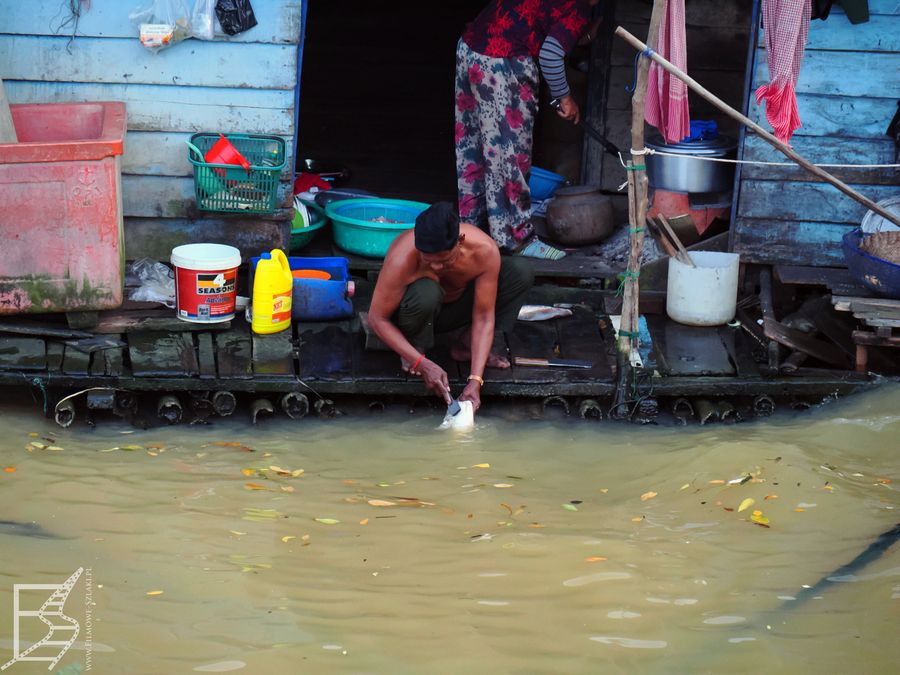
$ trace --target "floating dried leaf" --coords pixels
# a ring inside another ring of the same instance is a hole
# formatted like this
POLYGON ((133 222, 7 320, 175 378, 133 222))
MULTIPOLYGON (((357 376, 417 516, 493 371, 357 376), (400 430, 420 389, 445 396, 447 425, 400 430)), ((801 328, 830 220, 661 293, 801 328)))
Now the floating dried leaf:
POLYGON ((156 457, 160 454, 157 452, 152 451, 148 450, 147 453, 149 456, 156 457))
POLYGON ((490 468, 490 464, 488 463, 480 463, 478 464, 472 465, 471 469, 472 468, 490 468))
POLYGON ((691 484, 687 483, 686 483, 679 488, 680 491, 682 491, 689 488, 691 484))
POLYGON ((528 523, 528 527, 538 529, 543 528, 546 526, 540 523, 534 522, 529 524, 528 523))
POLYGON ((760 510, 754 510, 751 515, 751 519, 754 523, 768 527, 770 520, 764 516, 760 510))
POLYGON ((29 432, 28 436, 32 438, 36 438, 40 436, 39 435, 37 432, 29 432))
POLYGON ((145 443, 144 445, 146 448, 158 450, 162 450, 166 448, 166 444, 160 443, 145 443))
POLYGON ((602 488, 601 487, 600 492, 604 494, 608 493, 609 489, 607 488, 602 488))
POLYGON ((797 507, 793 510, 796 512, 805 512, 806 509, 802 507, 797 507))
POLYGON ((125 451, 132 451, 143 450, 144 448, 143 446, 134 444, 125 445, 119 446, 119 449, 125 451))
POLYGON ((749 497, 744 499, 741 503, 738 508, 738 512, 741 512, 754 505, 756 501, 752 498, 749 497))
POLYGON ((243 536, 247 534, 244 532, 232 530, 229 530, 230 533, 235 535, 238 536, 243 536))
POLYGON ((339 524, 340 522, 339 520, 332 518, 315 518, 314 520, 322 524, 330 525, 339 524))
MULTIPOLYGON (((45 448, 49 451, 63 451, 64 449, 65 448, 59 446, 53 445, 49 446, 45 448)), ((140 446, 138 446, 138 449, 140 449, 140 446)), ((126 448, 121 448, 124 449, 126 448)))
POLYGON ((634 523, 641 522, 646 518, 643 516, 639 516, 641 517, 633 517, 631 520, 631 522, 636 522, 634 523))
POLYGON ((567 503, 563 504, 562 503, 562 508, 569 511, 578 511, 578 509, 575 505, 567 503))
POLYGON ((255 469, 251 468, 244 468, 240 470, 242 474, 249 477, 254 475, 258 472, 255 469))
POLYGON ((391 487, 391 484, 389 483, 384 482, 380 482, 375 485, 378 487, 391 487))
POLYGON ((257 483, 246 483, 244 487, 249 490, 267 490, 268 488, 264 486, 257 483))
POLYGON ((597 562, 604 561, 608 560, 608 558, 600 556, 590 556, 585 559, 586 562, 591 563, 597 562))
POLYGON ((359 522, 360 525, 366 525, 369 523, 369 519, 367 518, 365 518, 360 521, 359 522))
POLYGON ((291 493, 293 493, 296 489, 292 486, 281 486, 280 488, 282 492, 291 493))
POLYGON ((342 483, 346 485, 355 485, 359 483, 359 481, 358 480, 350 479, 345 479, 341 481, 343 482, 342 483))
POLYGON ((657 492, 650 491, 641 495, 640 499, 642 500, 640 501, 646 501, 653 498, 657 496, 657 492))
POLYGON ((38 442, 34 441, 29 443, 29 446, 33 447, 33 448, 41 450, 46 448, 45 444, 38 442))
POLYGON ((769 500, 778 499, 778 495, 774 494, 769 494, 771 495, 766 495, 764 498, 764 500, 769 500))
POLYGON ((291 476, 294 477, 298 477, 304 474, 306 470, 302 469, 296 469, 291 472, 291 476))
POLYGON ((496 488, 509 488, 513 487, 513 485, 508 483, 496 483, 492 485, 496 488))
POLYGON ((291 475, 291 471, 274 465, 270 465, 268 469, 279 475, 284 475, 288 476, 291 475))
POLYGON ((288 535, 281 538, 282 542, 286 543, 296 538, 296 536, 288 535))
POLYGON ((395 506, 396 502, 386 500, 376 499, 368 499, 368 504, 372 506, 379 507, 395 506))
POLYGON ((165 592, 162 590, 153 590, 155 591, 150 591, 145 594, 148 596, 156 596, 161 595, 165 592))
POLYGON ((716 485, 725 484, 726 481, 721 479, 714 479, 707 482, 712 485, 716 485))
POLYGON ((509 512, 510 516, 514 515, 513 514, 513 510, 511 506, 505 503, 501 503, 500 506, 504 508, 509 512))
POLYGON ((4 470, 7 473, 13 473, 17 471, 17 469, 16 467, 8 466, 9 467, 5 467, 4 470))
POLYGON ((238 442, 217 441, 205 445, 211 445, 221 447, 244 447, 242 443, 238 442))
POLYGON ((822 489, 825 490, 832 491, 834 490, 834 486, 830 485, 824 485, 822 489))
POLYGON ((876 479, 878 483, 883 485, 887 485, 892 483, 892 479, 886 478, 878 478, 876 479))

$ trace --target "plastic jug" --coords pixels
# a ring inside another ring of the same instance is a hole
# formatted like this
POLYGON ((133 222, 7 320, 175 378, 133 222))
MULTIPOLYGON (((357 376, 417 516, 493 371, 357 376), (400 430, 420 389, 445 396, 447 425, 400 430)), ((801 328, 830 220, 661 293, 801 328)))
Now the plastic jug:
POLYGON ((258 334, 270 334, 279 332, 290 327, 292 302, 293 279, 288 261, 284 253, 279 249, 275 249, 268 253, 262 253, 255 270, 252 295, 252 331, 258 334))

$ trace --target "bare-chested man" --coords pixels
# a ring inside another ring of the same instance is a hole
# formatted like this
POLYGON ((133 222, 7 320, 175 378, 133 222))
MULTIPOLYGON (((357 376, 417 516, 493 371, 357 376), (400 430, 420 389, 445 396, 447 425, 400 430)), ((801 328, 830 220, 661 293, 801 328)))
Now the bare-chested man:
POLYGON ((450 203, 442 202, 432 206, 417 217, 415 229, 402 233, 391 245, 378 279, 369 311, 369 325, 382 341, 400 356, 403 367, 413 374, 422 376, 426 387, 450 403, 451 397, 447 373, 425 355, 433 345, 435 333, 468 327, 450 353, 455 360, 472 362, 466 386, 458 400, 471 400, 476 411, 480 406, 480 393, 486 367, 507 368, 511 365, 504 356, 492 352, 495 330, 508 331, 512 329, 525 295, 533 283, 533 272, 526 258, 511 256, 502 257, 494 240, 475 226, 460 222, 450 203))

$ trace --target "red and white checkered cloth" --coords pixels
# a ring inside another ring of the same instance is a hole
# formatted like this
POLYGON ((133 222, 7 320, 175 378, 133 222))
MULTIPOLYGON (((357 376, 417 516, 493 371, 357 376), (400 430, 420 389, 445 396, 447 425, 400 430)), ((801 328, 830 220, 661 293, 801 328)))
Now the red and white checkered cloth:
POLYGON ((764 34, 770 83, 759 87, 756 91, 756 101, 758 105, 765 99, 765 114, 777 138, 787 143, 795 130, 801 126, 795 90, 808 34, 811 14, 811 0, 763 0, 762 6, 764 34))
MULTIPOLYGON (((690 120, 687 85, 681 80, 665 71, 657 63, 651 63, 648 76, 648 85, 645 103, 645 120, 659 130, 667 142, 677 143, 690 134, 690 120)), ((661 56, 686 73, 687 69, 686 38, 684 0, 667 0, 664 17, 660 24, 656 50, 661 56)))

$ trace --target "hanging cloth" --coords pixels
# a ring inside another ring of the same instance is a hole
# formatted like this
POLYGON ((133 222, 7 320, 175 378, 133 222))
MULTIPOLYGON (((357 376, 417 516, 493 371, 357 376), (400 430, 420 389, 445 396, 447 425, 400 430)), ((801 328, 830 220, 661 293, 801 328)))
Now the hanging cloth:
MULTIPOLYGON (((659 129, 667 143, 677 143, 690 134, 690 120, 688 98, 688 87, 683 81, 667 72, 655 63, 651 63, 648 75, 648 81, 645 105, 645 119, 651 125, 659 129)), ((659 54, 681 70, 687 73, 686 37, 684 0, 667 0, 664 17, 660 24, 656 49, 659 54)))
POLYGON ((811 0, 763 0, 763 24, 770 83, 759 87, 756 91, 757 106, 765 99, 765 114, 778 139, 787 143, 795 130, 801 126, 795 90, 808 34, 811 11, 811 0))

